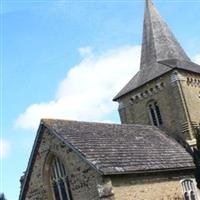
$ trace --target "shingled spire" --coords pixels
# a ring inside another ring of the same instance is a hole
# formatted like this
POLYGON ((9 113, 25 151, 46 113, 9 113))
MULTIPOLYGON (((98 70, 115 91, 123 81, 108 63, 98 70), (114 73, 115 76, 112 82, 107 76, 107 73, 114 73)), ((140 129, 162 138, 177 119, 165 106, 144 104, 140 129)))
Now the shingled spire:
POLYGON ((122 96, 145 84, 150 81, 161 76, 162 75, 174 69, 178 69, 190 71, 197 73, 200 73, 200 66, 190 61, 190 58, 186 54, 167 25, 159 14, 151 0, 146 0, 144 19, 143 36, 141 57, 140 70, 128 83, 114 98, 113 100, 117 100, 122 96))
POLYGON ((146 0, 146 5, 144 18, 143 37, 142 47, 141 62, 141 69, 145 69, 159 61, 170 59, 172 59, 185 60, 190 61, 189 57, 186 54, 172 33, 167 25, 159 14, 152 2, 151 0, 146 0))

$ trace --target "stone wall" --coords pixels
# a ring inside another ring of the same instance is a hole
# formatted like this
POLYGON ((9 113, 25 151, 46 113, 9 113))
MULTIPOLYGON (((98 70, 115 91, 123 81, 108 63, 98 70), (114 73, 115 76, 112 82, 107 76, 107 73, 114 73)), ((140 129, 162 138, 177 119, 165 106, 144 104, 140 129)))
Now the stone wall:
MULTIPOLYGON (((183 178, 187 178, 187 176, 184 177, 182 174, 180 177, 178 175, 168 176, 162 177, 158 175, 152 175, 154 176, 141 177, 135 176, 137 177, 131 176, 112 177, 112 181, 113 189, 115 195, 115 199, 118 200, 184 200, 183 195, 181 184, 181 182, 180 182, 183 178)), ((189 178, 193 177, 192 175, 188 175, 189 178)))
POLYGON ((82 160, 80 156, 79 156, 57 138, 48 132, 48 130, 46 129, 40 142, 40 146, 37 153, 36 158, 33 169, 31 175, 25 199, 30 200, 42 200, 53 199, 52 196, 51 187, 49 183, 49 168, 52 156, 57 156, 63 163, 65 167, 68 174, 71 190, 72 195, 74 200, 95 200, 100 199, 107 200, 111 200, 112 194, 111 188, 109 184, 111 184, 108 179, 104 179, 88 164, 82 160))
POLYGON ((195 127, 200 123, 200 75, 194 74, 195 73, 182 72, 181 74, 183 78, 182 85, 184 95, 187 106, 188 111, 192 126, 195 127))
POLYGON ((56 156, 61 160, 65 167, 68 174, 71 192, 74 200, 182 200, 182 194, 180 180, 187 177, 192 178, 191 172, 185 172, 179 176, 180 175, 170 172, 168 176, 165 172, 163 176, 158 174, 148 175, 124 175, 102 176, 99 174, 76 153, 72 149, 68 147, 56 137, 50 133, 46 128, 41 138, 37 143, 40 144, 36 150, 36 154, 35 159, 26 191, 25 200, 52 200, 52 193, 49 178, 49 168, 53 157, 56 156))
POLYGON ((118 100, 119 106, 119 112, 122 124, 123 123, 148 124, 152 124, 148 107, 148 103, 154 100, 158 103, 163 121, 163 125, 159 127, 164 130, 169 134, 176 138, 180 137, 188 141, 194 141, 194 133, 190 118, 191 116, 192 122, 199 122, 200 115, 199 111, 200 103, 199 93, 200 83, 196 80, 196 86, 192 86, 187 83, 188 73, 187 76, 181 72, 175 70, 172 72, 170 72, 156 79, 155 79, 141 87, 123 96, 118 100))

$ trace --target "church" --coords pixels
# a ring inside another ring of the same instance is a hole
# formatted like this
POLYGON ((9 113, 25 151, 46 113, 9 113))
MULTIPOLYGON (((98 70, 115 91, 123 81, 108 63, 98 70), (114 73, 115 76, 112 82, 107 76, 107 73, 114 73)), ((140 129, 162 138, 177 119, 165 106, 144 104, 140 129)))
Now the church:
POLYGON ((40 123, 30 157, 26 172, 21 181, 20 200, 200 200, 200 191, 196 186, 194 175, 195 166, 188 148, 196 146, 195 134, 196 128, 200 123, 200 66, 192 62, 158 12, 151 0, 146 0, 144 19, 143 36, 141 55, 140 70, 121 90, 113 99, 119 104, 119 113, 122 124, 112 124, 51 119, 42 119, 40 123))

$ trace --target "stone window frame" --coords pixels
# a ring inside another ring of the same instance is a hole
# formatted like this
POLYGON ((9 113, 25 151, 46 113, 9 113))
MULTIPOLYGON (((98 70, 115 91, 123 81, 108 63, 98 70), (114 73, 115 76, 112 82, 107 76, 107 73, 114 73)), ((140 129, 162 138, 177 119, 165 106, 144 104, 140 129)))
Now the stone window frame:
POLYGON ((148 100, 147 107, 148 111, 151 124, 155 126, 159 127, 163 125, 163 121, 162 116, 160 110, 160 108, 157 101, 153 99, 152 98, 149 102, 148 100))
POLYGON ((55 159, 60 159, 58 160, 62 163, 66 173, 66 178, 67 182, 66 183, 69 196, 69 199, 64 199, 60 198, 60 200, 73 200, 71 189, 69 184, 68 175, 66 167, 64 163, 65 163, 56 153, 52 152, 48 152, 47 154, 43 168, 43 177, 44 187, 47 192, 48 196, 48 200, 57 200, 54 195, 54 192, 52 187, 51 176, 51 170, 52 164, 55 159))
POLYGON ((127 121, 126 107, 125 106, 123 102, 120 102, 119 105, 118 109, 120 117, 120 119, 122 123, 126 123, 127 121))
POLYGON ((69 183, 68 176, 66 172, 66 170, 63 163, 62 163, 58 157, 54 157, 54 158, 51 164, 50 171, 50 177, 51 187, 53 195, 53 199, 55 200, 59 199, 60 200, 71 200, 71 195, 69 183))
POLYGON ((200 200, 198 196, 197 190, 195 186, 194 181, 191 179, 183 179, 185 180, 181 180, 181 184, 183 193, 184 200, 200 200))

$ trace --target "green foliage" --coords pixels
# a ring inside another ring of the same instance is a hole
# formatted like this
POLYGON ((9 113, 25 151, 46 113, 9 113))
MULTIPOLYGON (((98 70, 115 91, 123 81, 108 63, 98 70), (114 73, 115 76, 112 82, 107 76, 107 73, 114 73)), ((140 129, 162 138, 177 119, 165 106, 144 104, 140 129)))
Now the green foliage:
POLYGON ((0 196, 0 200, 6 200, 4 193, 1 193, 0 196))
POLYGON ((197 128, 197 132, 196 136, 197 144, 197 148, 200 152, 200 126, 198 127, 197 128))
POLYGON ((197 130, 196 136, 197 142, 197 148, 198 149, 194 148, 194 162, 196 166, 195 175, 196 180, 197 184, 197 186, 200 190, 200 127, 199 127, 195 130, 197 130))

